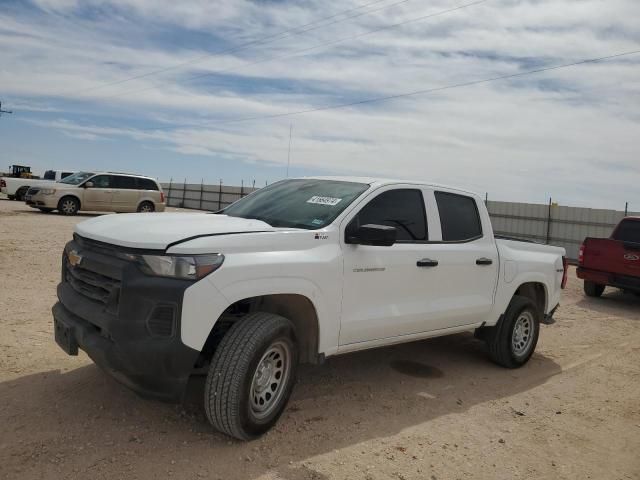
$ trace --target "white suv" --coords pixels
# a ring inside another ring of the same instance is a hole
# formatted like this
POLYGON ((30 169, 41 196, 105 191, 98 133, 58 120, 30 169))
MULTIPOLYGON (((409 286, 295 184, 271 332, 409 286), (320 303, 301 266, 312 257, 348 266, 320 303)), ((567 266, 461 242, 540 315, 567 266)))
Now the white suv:
POLYGON ((161 212, 165 210, 165 198, 161 186, 156 180, 145 176, 107 172, 103 173, 79 172, 46 187, 33 187, 28 190, 24 200, 28 205, 47 213, 55 210, 64 215, 74 215, 79 211, 148 212, 156 211, 161 212))

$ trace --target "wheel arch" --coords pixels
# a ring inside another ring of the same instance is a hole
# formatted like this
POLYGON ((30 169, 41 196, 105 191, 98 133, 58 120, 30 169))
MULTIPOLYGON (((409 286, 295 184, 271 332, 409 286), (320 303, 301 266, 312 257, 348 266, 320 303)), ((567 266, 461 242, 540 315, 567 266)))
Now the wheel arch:
POLYGON ((227 307, 214 324, 203 346, 197 365, 203 366, 213 355, 217 346, 232 325, 243 318, 246 314, 257 312, 264 312, 279 315, 287 319, 293 324, 299 348, 300 363, 317 363, 319 359, 320 328, 318 312, 312 300, 304 295, 296 293, 276 293, 253 296, 237 300, 227 307))
POLYGON ((72 193, 66 193, 61 196, 58 200, 57 205, 56 203, 56 208, 60 205, 61 201, 65 198, 70 197, 74 198, 78 203, 79 207, 79 211, 82 207, 82 201, 79 197, 79 196, 72 193))
POLYGON ((541 316, 547 312, 548 304, 548 296, 547 287, 543 282, 537 281, 529 281, 521 284, 516 288, 511 297, 512 298, 516 295, 528 298, 537 306, 541 316))

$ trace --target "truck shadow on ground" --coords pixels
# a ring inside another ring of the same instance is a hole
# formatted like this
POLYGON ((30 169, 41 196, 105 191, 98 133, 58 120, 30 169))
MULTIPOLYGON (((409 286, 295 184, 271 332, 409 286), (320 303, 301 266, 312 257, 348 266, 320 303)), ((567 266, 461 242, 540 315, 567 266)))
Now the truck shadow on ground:
MULTIPOLYGON (((21 377, 0 383, 0 437, 13 439, 4 449, 3 457, 28 458, 38 446, 47 445, 48 449, 39 468, 45 468, 49 457, 64 459, 58 466, 58 472, 86 472, 103 464, 113 476, 143 472, 147 475, 163 477, 173 469, 182 478, 201 476, 215 478, 255 478, 268 472, 284 479, 326 478, 300 463, 316 456, 373 439, 389 437, 403 430, 445 415, 461 413, 478 404, 500 400, 543 384, 552 376, 561 372, 560 365, 540 354, 535 354, 526 366, 517 370, 502 369, 488 360, 483 344, 467 333, 330 358, 323 366, 303 366, 299 372, 299 380, 287 409, 272 432, 253 442, 236 442, 211 430, 202 409, 202 377, 190 382, 185 405, 175 406, 141 399, 91 364, 63 373, 56 370, 21 377)), ((512 408, 504 403, 506 415, 512 415, 512 408)), ((464 432, 459 433, 464 443, 464 432)))
POLYGON ((640 320, 640 296, 632 293, 625 293, 620 290, 607 288, 601 297, 584 297, 576 303, 579 307, 610 315, 620 316, 624 315, 626 319, 632 318, 627 314, 632 310, 638 313, 633 319, 640 320))

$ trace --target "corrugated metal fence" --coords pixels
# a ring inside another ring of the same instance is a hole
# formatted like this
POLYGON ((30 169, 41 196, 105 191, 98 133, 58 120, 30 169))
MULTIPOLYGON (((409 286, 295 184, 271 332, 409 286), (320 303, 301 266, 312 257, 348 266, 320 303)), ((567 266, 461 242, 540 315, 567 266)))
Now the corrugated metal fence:
MULTIPOLYGON (((610 235, 613 228, 626 214, 622 211, 561 206, 554 204, 534 204, 496 201, 488 201, 487 205, 495 233, 499 235, 506 235, 564 247, 567 251, 567 256, 573 260, 577 259, 579 247, 586 236, 605 237, 610 235)), ((169 182, 162 184, 169 206, 211 211, 217 211, 257 189, 253 186, 228 186, 221 183, 214 185, 169 182)), ((628 215, 640 215, 638 212, 628 212, 628 215)))
MULTIPOLYGON (((624 211, 561 206, 554 204, 534 204, 492 201, 488 201, 487 206, 491 217, 494 230, 496 234, 514 236, 543 243, 561 246, 566 249, 568 258, 573 260, 577 259, 579 247, 585 237, 608 237, 616 225, 625 215, 624 211)), ((640 215, 636 212, 627 212, 627 215, 640 215)))
POLYGON ((167 206, 212 211, 217 211, 256 190, 255 186, 231 186, 223 185, 222 182, 216 185, 167 182, 161 184, 167 198, 167 206))

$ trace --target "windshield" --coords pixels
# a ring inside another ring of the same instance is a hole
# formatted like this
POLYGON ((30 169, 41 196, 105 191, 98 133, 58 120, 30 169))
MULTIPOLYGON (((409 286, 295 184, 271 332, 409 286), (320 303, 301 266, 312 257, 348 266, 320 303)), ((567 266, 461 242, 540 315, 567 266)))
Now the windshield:
POLYGON ((77 185, 81 183, 95 174, 91 172, 78 172, 74 174, 66 177, 58 182, 65 184, 77 185))
POLYGON ((230 216, 261 220, 275 227, 290 227, 308 229, 319 229, 329 224, 350 204, 365 191, 370 187, 366 184, 340 181, 309 179, 294 179, 279 182, 263 188, 231 205, 220 212, 230 216))
POLYGON ((618 227, 614 233, 613 238, 617 240, 635 243, 640 243, 640 221, 634 220, 623 220, 618 227))

